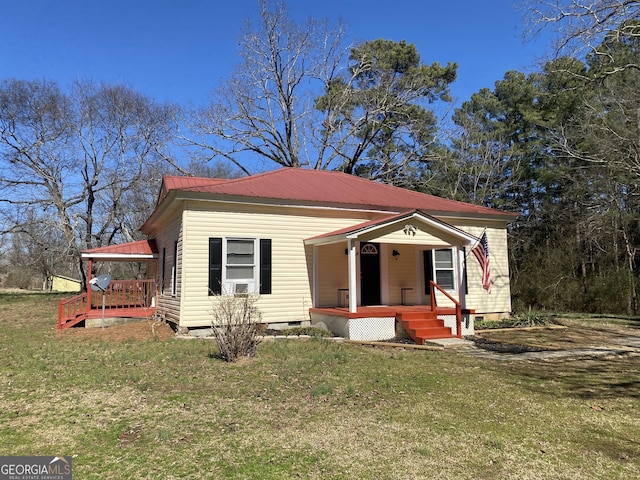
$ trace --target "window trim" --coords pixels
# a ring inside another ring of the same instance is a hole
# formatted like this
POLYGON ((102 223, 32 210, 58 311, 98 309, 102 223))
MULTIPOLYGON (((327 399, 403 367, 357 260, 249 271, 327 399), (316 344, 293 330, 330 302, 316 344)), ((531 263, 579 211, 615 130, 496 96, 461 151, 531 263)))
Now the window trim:
POLYGON ((238 237, 232 236, 223 238, 222 247, 222 273, 221 278, 223 289, 226 293, 236 293, 236 289, 238 285, 247 284, 248 291, 240 293, 257 293, 259 280, 259 243, 257 238, 245 237, 238 237), (253 243, 253 262, 250 264, 240 264, 228 263, 228 245, 230 241, 244 241, 253 243), (250 278, 232 279, 228 279, 228 271, 229 267, 251 267, 254 275, 250 278))
POLYGON ((165 285, 166 263, 166 249, 167 248, 163 247, 162 252, 161 276, 160 278, 161 280, 160 291, 163 296, 165 295, 165 285))
POLYGON ((171 296, 177 296, 177 281, 178 259, 178 243, 177 239, 174 243, 173 258, 173 264, 171 274, 171 296))
POLYGON ((445 290, 449 292, 457 292, 457 279, 456 264, 455 260, 456 258, 454 248, 442 248, 432 249, 433 255, 433 277, 438 284, 445 290), (438 267, 435 253, 439 251, 445 251, 450 253, 450 257, 451 267, 438 267), (438 271, 450 271, 452 275, 452 288, 447 288, 438 282, 438 271))

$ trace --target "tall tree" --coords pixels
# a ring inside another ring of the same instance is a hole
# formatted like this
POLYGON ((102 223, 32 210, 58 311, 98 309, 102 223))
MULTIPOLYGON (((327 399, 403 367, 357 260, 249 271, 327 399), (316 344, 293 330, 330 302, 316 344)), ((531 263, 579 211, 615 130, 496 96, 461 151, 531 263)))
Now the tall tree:
POLYGON ((514 211, 534 211, 534 197, 537 186, 531 171, 541 160, 542 147, 538 127, 538 104, 540 93, 537 75, 528 75, 515 71, 505 73, 503 80, 496 81, 494 90, 482 89, 453 113, 453 121, 460 129, 460 134, 452 142, 452 149, 459 174, 455 182, 456 188, 464 200, 514 211))
POLYGON ((248 23, 241 40, 241 62, 228 81, 215 92, 211 104, 194 112, 188 122, 190 134, 182 137, 186 144, 208 153, 211 158, 226 158, 245 173, 249 173, 256 161, 266 162, 266 168, 278 166, 324 169, 332 168, 395 182, 409 166, 424 159, 435 142, 436 118, 424 105, 440 100, 448 101, 448 86, 456 77, 456 64, 424 66, 414 45, 384 40, 368 41, 348 51, 344 46, 344 28, 340 25, 333 29, 327 21, 309 20, 300 24, 290 18, 285 4, 278 1, 259 0, 259 23, 248 23))
MULTIPOLYGON (((567 55, 579 58, 590 52, 599 55, 609 55, 599 47, 604 37, 615 31, 626 37, 637 37, 640 33, 627 22, 640 18, 640 0, 529 0, 526 5, 526 19, 529 25, 529 36, 534 37, 544 30, 551 29, 555 35, 555 50, 557 55, 567 55)), ((632 68, 636 69, 640 68, 640 64, 635 61, 625 64, 619 64, 613 69, 601 70, 600 75, 608 75, 622 69, 632 68)))
POLYGON ((257 23, 248 22, 241 39, 240 63, 228 81, 214 93, 211 104, 194 112, 189 122, 192 134, 183 138, 190 146, 200 148, 209 154, 210 158, 224 158, 246 173, 250 173, 249 162, 258 159, 280 166, 297 167, 317 164, 313 159, 316 154, 310 148, 313 128, 315 124, 313 98, 314 85, 320 87, 334 78, 342 59, 342 44, 344 32, 341 24, 333 29, 327 21, 310 19, 300 25, 290 18, 285 4, 278 1, 258 0, 259 18, 257 23))
POLYGON ((640 102, 640 96, 637 86, 640 81, 640 69, 628 67, 640 64, 640 22, 633 20, 625 23, 605 36, 602 43, 587 58, 589 82, 588 88, 581 91, 581 108, 578 120, 569 125, 559 137, 561 146, 559 152, 573 161, 588 165, 592 185, 599 185, 600 191, 591 198, 589 209, 599 214, 593 220, 590 237, 597 243, 597 251, 608 253, 609 277, 618 279, 618 291, 624 294, 620 299, 631 313, 637 312, 638 246, 640 242, 640 204, 640 102))
POLYGON ((169 121, 173 114, 173 107, 155 103, 130 89, 120 86, 96 86, 86 82, 77 83, 70 93, 65 93, 54 82, 7 80, 0 85, 0 201, 5 233, 19 233, 37 237, 38 228, 44 232, 40 241, 45 242, 47 238, 64 238, 65 254, 76 262, 79 276, 85 278, 81 256, 83 249, 134 239, 137 234, 134 227, 126 223, 130 206, 125 204, 126 195, 146 180, 146 168, 163 161, 158 153, 171 138, 169 121))
POLYGON ((445 66, 435 63, 428 65, 422 64, 416 46, 402 42, 379 39, 352 48, 346 72, 327 83, 324 95, 316 99, 316 108, 325 114, 319 139, 320 152, 324 153, 317 166, 325 168, 336 163, 341 170, 395 183, 408 173, 408 169, 417 163, 426 161, 430 152, 439 144, 436 140, 437 120, 433 112, 425 106, 439 100, 449 102, 449 86, 456 78, 457 65, 450 63, 445 66))
POLYGON ((599 312, 636 313, 638 309, 638 246, 640 242, 640 194, 637 168, 640 102, 636 87, 640 73, 634 68, 618 69, 616 74, 602 74, 637 60, 636 38, 616 31, 605 37, 598 49, 608 52, 588 54, 586 64, 572 57, 562 57, 546 64, 541 71, 525 76, 517 72, 509 73, 493 89, 478 92, 456 112, 454 118, 463 132, 452 144, 458 191, 482 193, 468 200, 510 209, 521 215, 511 230, 510 248, 512 263, 514 304, 521 308, 531 305, 549 309, 599 312))

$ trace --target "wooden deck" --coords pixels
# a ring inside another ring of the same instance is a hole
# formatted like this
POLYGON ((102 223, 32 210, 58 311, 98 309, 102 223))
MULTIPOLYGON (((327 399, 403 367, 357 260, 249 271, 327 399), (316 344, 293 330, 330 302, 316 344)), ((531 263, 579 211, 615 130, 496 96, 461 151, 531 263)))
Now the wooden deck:
POLYGON ((68 328, 81 324, 85 319, 109 318, 120 317, 142 318, 152 316, 156 309, 154 299, 156 295, 156 289, 155 280, 146 280, 117 280, 112 282, 104 292, 84 292, 69 299, 61 299, 58 305, 58 316, 57 329, 68 328), (105 307, 103 312, 103 301, 105 307))
MULTIPOLYGON (((122 317, 129 318, 142 318, 151 316, 155 313, 156 307, 126 307, 122 308, 116 307, 105 307, 104 314, 105 318, 118 318, 122 317)), ((93 319, 102 318, 103 313, 102 311, 102 307, 93 307, 87 314, 87 319, 93 319)))

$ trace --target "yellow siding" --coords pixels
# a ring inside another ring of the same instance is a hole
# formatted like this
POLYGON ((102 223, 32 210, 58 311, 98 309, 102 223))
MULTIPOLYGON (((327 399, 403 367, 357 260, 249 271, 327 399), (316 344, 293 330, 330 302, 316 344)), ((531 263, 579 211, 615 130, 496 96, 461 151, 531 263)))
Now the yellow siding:
MULTIPOLYGON (((415 235, 408 235, 403 232, 404 225, 397 225, 398 230, 384 235, 378 236, 374 239, 370 240, 375 242, 399 244, 421 245, 442 246, 446 246, 450 245, 444 240, 428 232, 417 230, 415 235)), ((451 243, 455 240, 451 237, 451 243)))
POLYGON ((79 292, 81 289, 81 283, 80 281, 58 276, 51 276, 51 291, 60 292, 79 292))
MULTIPOLYGON (((339 243, 325 246, 317 248, 317 254, 318 276, 321 280, 318 291, 318 306, 322 307, 335 306, 338 302, 338 289, 344 289, 348 288, 348 257, 345 253, 346 243, 339 243)), ((348 304, 346 296, 342 296, 342 300, 344 307, 348 304)))
POLYGON ((157 312, 168 320, 178 323, 181 317, 181 301, 180 303, 182 273, 181 262, 182 222, 181 216, 177 215, 167 225, 160 229, 155 236, 156 243, 158 247, 158 268, 156 274, 156 279, 159 294, 157 312), (177 281, 176 295, 172 295, 171 283, 172 281, 172 268, 174 265, 174 244, 178 240, 178 249, 177 270, 176 277, 177 281), (165 267, 163 273, 163 251, 165 267), (162 287, 164 283, 164 292, 162 287))
MULTIPOLYGON (((467 308, 475 309, 477 315, 498 313, 503 314, 508 314, 511 310, 507 238, 507 230, 495 225, 488 226, 486 230, 490 253, 490 264, 492 287, 492 291, 489 295, 481 286, 481 268, 475 257, 471 252, 471 246, 466 249, 466 259, 468 279, 467 284, 469 289, 466 299, 467 308)), ((478 237, 482 234, 484 227, 461 224, 456 226, 478 237)))
MULTIPOLYGON (((272 240, 272 294, 260 296, 257 305, 263 316, 263 322, 274 323, 309 320, 309 310, 312 306, 312 270, 308 269, 311 259, 307 254, 311 249, 305 249, 304 239, 369 220, 368 215, 358 218, 335 212, 330 219, 325 211, 257 206, 234 204, 216 205, 217 211, 211 211, 212 203, 190 202, 184 218, 188 241, 184 244, 186 253, 183 264, 183 277, 188 280, 183 290, 183 308, 179 325, 189 327, 210 325, 213 308, 212 299, 208 294, 208 238, 213 237, 231 237, 268 238, 272 240)), ((333 286, 327 286, 320 299, 334 305, 335 299, 330 292, 333 286)), ((340 248, 335 250, 330 261, 338 265, 340 248)), ((341 244, 342 256, 345 247, 341 244)))
POLYGON ((388 262, 388 292, 389 304, 394 305, 398 305, 402 303, 402 288, 412 288, 405 293, 405 301, 409 304, 414 304, 418 303, 418 295, 416 282, 418 281, 419 269, 421 263, 421 258, 416 254, 418 247, 411 245, 390 245, 388 249, 388 254, 387 258, 382 260, 388 262), (393 257, 393 250, 397 251, 399 255, 393 257))

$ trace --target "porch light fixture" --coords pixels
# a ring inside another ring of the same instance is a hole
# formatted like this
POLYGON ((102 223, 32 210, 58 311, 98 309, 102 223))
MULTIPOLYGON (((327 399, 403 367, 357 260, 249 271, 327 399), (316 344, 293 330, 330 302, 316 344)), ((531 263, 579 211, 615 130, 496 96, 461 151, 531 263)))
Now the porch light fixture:
POLYGON ((396 250, 394 249, 392 252, 392 256, 395 257, 400 256, 400 253, 396 250))

